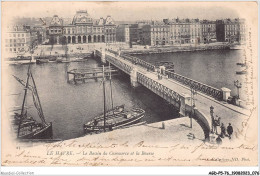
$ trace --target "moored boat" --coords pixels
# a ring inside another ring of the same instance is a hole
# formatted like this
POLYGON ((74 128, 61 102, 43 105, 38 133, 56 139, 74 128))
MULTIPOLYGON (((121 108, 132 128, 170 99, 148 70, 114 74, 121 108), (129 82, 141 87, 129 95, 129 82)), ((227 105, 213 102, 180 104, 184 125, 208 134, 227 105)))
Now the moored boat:
POLYGON ((84 130, 85 134, 92 133, 92 132, 111 131, 115 129, 121 128, 127 126, 138 123, 144 117, 145 111, 142 109, 138 108, 134 108, 130 110, 126 111, 124 108, 124 105, 120 105, 122 106, 118 106, 113 109, 109 110, 105 115, 105 124, 104 121, 104 116, 102 115, 96 117, 92 120, 84 125, 84 130))
POLYGON ((36 63, 36 60, 32 58, 34 57, 28 56, 29 57, 22 56, 18 56, 14 58, 10 58, 5 61, 6 64, 12 65, 27 64, 31 64, 36 63))
POLYGON ((104 105, 104 109, 103 114, 93 118, 92 120, 83 125, 84 133, 87 134, 103 132, 110 131, 120 128, 126 127, 131 125, 136 124, 141 121, 145 114, 144 110, 140 108, 133 108, 129 110, 125 110, 125 109, 124 105, 113 107, 113 97, 112 93, 111 76, 111 71, 110 74, 110 93, 111 97, 112 107, 111 109, 107 110, 106 101, 105 81, 104 66, 103 67, 103 89, 104 105))
POLYGON ((50 61, 47 59, 36 59, 36 64, 48 63, 50 61))
POLYGON ((242 67, 245 67, 246 65, 246 63, 235 63, 238 65, 242 67))
POLYGON ((240 75, 245 74, 247 74, 247 71, 245 70, 241 70, 243 71, 236 71, 236 74, 240 75))
POLYGON ((28 67, 27 80, 26 82, 22 80, 15 76, 14 76, 17 81, 22 84, 25 88, 24 98, 23 99, 21 112, 20 114, 16 113, 15 112, 14 119, 14 125, 18 126, 17 129, 17 138, 20 139, 48 139, 52 138, 52 123, 46 123, 45 119, 40 101, 35 82, 32 74, 30 68, 30 64, 28 67), (34 105, 38 113, 39 119, 40 117, 41 122, 37 122, 32 116, 29 116, 25 107, 27 96, 28 90, 32 91, 32 96, 34 105), (31 80, 32 81, 32 85, 28 82, 31 80))

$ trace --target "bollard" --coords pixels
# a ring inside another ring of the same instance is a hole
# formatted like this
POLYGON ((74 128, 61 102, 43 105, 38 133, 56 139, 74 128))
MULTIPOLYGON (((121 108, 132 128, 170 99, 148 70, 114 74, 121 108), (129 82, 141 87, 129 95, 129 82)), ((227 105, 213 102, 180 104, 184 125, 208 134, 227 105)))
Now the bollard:
POLYGON ((162 129, 165 129, 165 124, 166 123, 162 122, 162 129))

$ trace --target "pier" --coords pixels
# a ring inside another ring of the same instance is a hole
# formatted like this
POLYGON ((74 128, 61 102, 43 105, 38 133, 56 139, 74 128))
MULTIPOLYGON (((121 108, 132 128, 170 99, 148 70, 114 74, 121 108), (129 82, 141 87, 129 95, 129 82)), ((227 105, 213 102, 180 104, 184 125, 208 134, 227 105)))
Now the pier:
POLYGON ((230 95, 230 90, 224 87, 220 89, 215 88, 183 76, 168 70, 167 70, 162 66, 158 68, 152 64, 144 61, 135 57, 123 54, 118 51, 107 49, 102 49, 100 50, 95 50, 94 55, 102 60, 102 62, 109 62, 117 68, 129 75, 132 87, 137 87, 141 85, 158 95, 178 109, 182 116, 188 116, 198 122, 203 130, 204 131, 205 139, 209 139, 210 134, 213 129, 213 121, 221 117, 221 123, 227 124, 231 123, 234 129, 234 134, 242 135, 239 131, 235 131, 241 128, 241 124, 249 118, 250 112, 243 108, 226 103, 227 99, 230 95))
MULTIPOLYGON (((102 67, 96 67, 98 68, 93 68, 77 69, 73 69, 69 71, 67 71, 67 82, 71 82, 70 76, 71 74, 73 78, 72 79, 74 83, 75 84, 79 83, 77 82, 85 83, 85 80, 89 79, 93 79, 97 81, 98 78, 102 78, 103 76, 103 72, 102 67)), ((118 70, 114 68, 105 67, 104 69, 104 73, 106 78, 110 77, 110 75, 113 76, 117 74, 118 72, 118 70)))

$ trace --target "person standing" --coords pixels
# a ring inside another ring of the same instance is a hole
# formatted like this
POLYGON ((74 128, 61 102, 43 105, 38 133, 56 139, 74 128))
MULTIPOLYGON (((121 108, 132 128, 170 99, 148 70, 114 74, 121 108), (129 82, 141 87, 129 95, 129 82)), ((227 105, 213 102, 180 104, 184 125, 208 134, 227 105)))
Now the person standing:
POLYGON ((221 137, 224 138, 226 134, 226 130, 224 125, 225 124, 221 123, 221 137))
POLYGON ((227 126, 227 131, 229 138, 230 140, 231 138, 231 136, 233 132, 233 127, 232 127, 230 122, 228 128, 227 126))

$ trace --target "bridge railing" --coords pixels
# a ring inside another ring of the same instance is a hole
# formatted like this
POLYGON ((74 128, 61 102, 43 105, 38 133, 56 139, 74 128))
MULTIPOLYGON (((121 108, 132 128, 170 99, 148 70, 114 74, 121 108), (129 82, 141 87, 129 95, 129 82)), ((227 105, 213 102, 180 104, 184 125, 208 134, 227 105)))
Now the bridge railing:
POLYGON ((149 71, 155 71, 155 67, 156 68, 154 65, 144 61, 144 60, 131 56, 124 54, 120 56, 127 60, 131 62, 136 65, 139 65, 145 68, 149 71))
POLYGON ((117 55, 118 55, 118 52, 111 49, 107 49, 108 52, 109 50, 109 52, 114 54, 117 55))
POLYGON ((167 101, 172 103, 172 101, 176 101, 174 102, 178 104, 179 107, 180 99, 180 95, 176 92, 171 89, 150 78, 139 72, 137 74, 137 79, 139 83, 140 83, 154 92, 158 95, 165 99, 167 101))
POLYGON ((120 69, 124 71, 129 74, 130 74, 133 68, 131 68, 133 67, 129 65, 122 62, 118 60, 113 57, 106 54, 106 60, 107 60, 120 69))
POLYGON ((165 73, 170 78, 175 80, 179 82, 196 90, 197 91, 201 92, 216 99, 221 100, 223 99, 223 92, 220 90, 215 88, 191 79, 183 76, 176 73, 172 72, 166 70, 165 73))
POLYGON ((96 55, 100 57, 102 56, 102 55, 101 51, 97 50, 96 51, 96 55))

